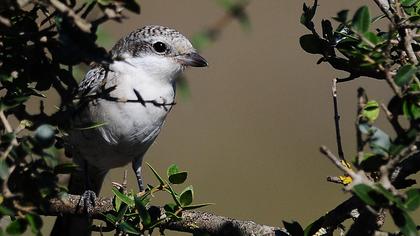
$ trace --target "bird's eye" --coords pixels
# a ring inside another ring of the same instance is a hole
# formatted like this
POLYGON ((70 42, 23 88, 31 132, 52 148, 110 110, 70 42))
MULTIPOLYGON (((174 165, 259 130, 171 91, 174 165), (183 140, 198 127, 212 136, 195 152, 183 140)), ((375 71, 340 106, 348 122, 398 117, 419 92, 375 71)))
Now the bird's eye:
POLYGON ((167 48, 166 44, 165 44, 161 42, 157 42, 153 44, 153 47, 156 52, 160 53, 164 53, 167 49, 167 48))

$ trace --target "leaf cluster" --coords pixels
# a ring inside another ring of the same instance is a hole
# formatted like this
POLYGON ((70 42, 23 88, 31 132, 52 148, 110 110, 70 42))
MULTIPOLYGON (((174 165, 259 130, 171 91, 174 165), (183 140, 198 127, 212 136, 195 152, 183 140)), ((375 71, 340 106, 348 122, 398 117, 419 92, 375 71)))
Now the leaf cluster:
POLYGON ((351 178, 350 183, 341 182, 347 191, 353 193, 352 204, 348 209, 357 211, 358 215, 350 217, 350 211, 344 212, 349 215, 339 222, 334 222, 329 214, 321 217, 304 230, 297 222, 283 224, 292 235, 331 234, 336 228, 349 235, 369 235, 380 231, 383 224, 379 219, 389 214, 402 235, 417 235, 417 227, 409 213, 419 208, 420 190, 413 186, 416 181, 407 177, 420 170, 418 149, 419 145, 420 115, 420 90, 418 57, 420 50, 417 33, 420 13, 420 0, 388 1, 388 6, 384 7, 380 1, 376 1, 382 14, 372 17, 368 7, 363 5, 351 15, 349 10, 341 10, 333 19, 335 23, 324 18, 321 22, 321 33, 318 32, 313 21, 319 3, 315 0, 312 6, 304 5, 300 22, 311 32, 300 37, 299 41, 303 50, 310 54, 321 55, 317 63, 328 63, 336 70, 348 72, 348 78, 336 79, 339 84, 350 81, 356 82, 360 79, 375 79, 383 81, 392 89, 393 95, 386 104, 369 99, 364 89, 359 88, 356 120, 357 146, 355 157, 351 165, 342 160, 346 176, 337 179, 351 178), (374 124, 381 115, 387 118, 394 130, 394 134, 388 134, 374 124), (341 222, 351 217, 354 221, 348 230, 344 229, 341 222), (386 28, 381 28, 377 22, 385 22, 386 28))
POLYGON ((187 171, 180 171, 178 166, 174 164, 168 167, 166 178, 161 177, 155 169, 148 164, 149 167, 158 181, 158 185, 148 185, 147 189, 143 193, 137 194, 133 192, 127 192, 123 189, 114 187, 112 190, 115 196, 113 201, 114 210, 103 215, 107 226, 105 227, 96 227, 96 231, 104 232, 104 230, 111 231, 116 230, 117 234, 119 232, 130 235, 144 235, 145 231, 151 233, 156 228, 163 232, 162 225, 166 223, 181 220, 183 211, 200 208, 209 205, 208 203, 202 204, 193 204, 194 192, 192 185, 186 187, 180 192, 174 191, 175 185, 183 184, 186 180, 188 175, 187 171), (165 204, 162 208, 151 206, 151 202, 160 192, 165 193, 170 195, 173 201, 165 204))

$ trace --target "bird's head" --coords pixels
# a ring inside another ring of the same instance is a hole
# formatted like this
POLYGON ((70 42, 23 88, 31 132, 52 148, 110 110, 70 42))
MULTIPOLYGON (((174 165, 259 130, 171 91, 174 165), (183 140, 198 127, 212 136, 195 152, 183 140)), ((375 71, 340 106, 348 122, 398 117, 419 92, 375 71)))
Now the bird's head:
POLYGON ((162 26, 150 25, 152 26, 146 26, 130 33, 125 37, 119 40, 113 48, 112 47, 111 53, 114 60, 124 60, 136 67, 140 67, 147 72, 161 78, 174 78, 186 67, 206 67, 208 64, 206 60, 201 56, 197 52, 188 39, 176 30, 162 26))

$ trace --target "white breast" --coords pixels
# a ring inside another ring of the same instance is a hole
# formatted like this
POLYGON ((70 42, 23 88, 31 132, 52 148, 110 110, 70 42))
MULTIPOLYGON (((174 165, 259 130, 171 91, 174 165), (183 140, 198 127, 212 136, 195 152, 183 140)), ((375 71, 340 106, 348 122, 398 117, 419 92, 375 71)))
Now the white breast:
POLYGON ((115 62, 110 68, 106 87, 111 87, 115 85, 115 89, 110 92, 111 98, 118 98, 119 101, 112 101, 105 99, 98 99, 91 102, 80 116, 80 120, 96 123, 104 123, 104 125, 94 129, 84 130, 73 130, 70 134, 70 139, 76 148, 79 154, 91 164, 101 169, 108 169, 124 165, 135 158, 144 154, 157 136, 172 105, 158 106, 149 102, 145 104, 133 101, 139 99, 134 90, 136 90, 143 100, 169 104, 173 102, 175 97, 175 92, 172 79, 158 79, 143 70, 139 67, 123 62, 115 62), (123 102, 130 99, 133 102, 123 102))

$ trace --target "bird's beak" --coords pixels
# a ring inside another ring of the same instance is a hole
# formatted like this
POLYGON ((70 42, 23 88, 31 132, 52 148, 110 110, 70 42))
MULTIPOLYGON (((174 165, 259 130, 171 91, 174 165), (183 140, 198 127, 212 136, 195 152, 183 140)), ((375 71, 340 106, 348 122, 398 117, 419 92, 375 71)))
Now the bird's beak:
POLYGON ((192 52, 192 53, 185 54, 177 56, 176 58, 181 64, 185 66, 200 67, 204 67, 208 66, 208 62, 201 56, 197 53, 196 52, 192 52))

